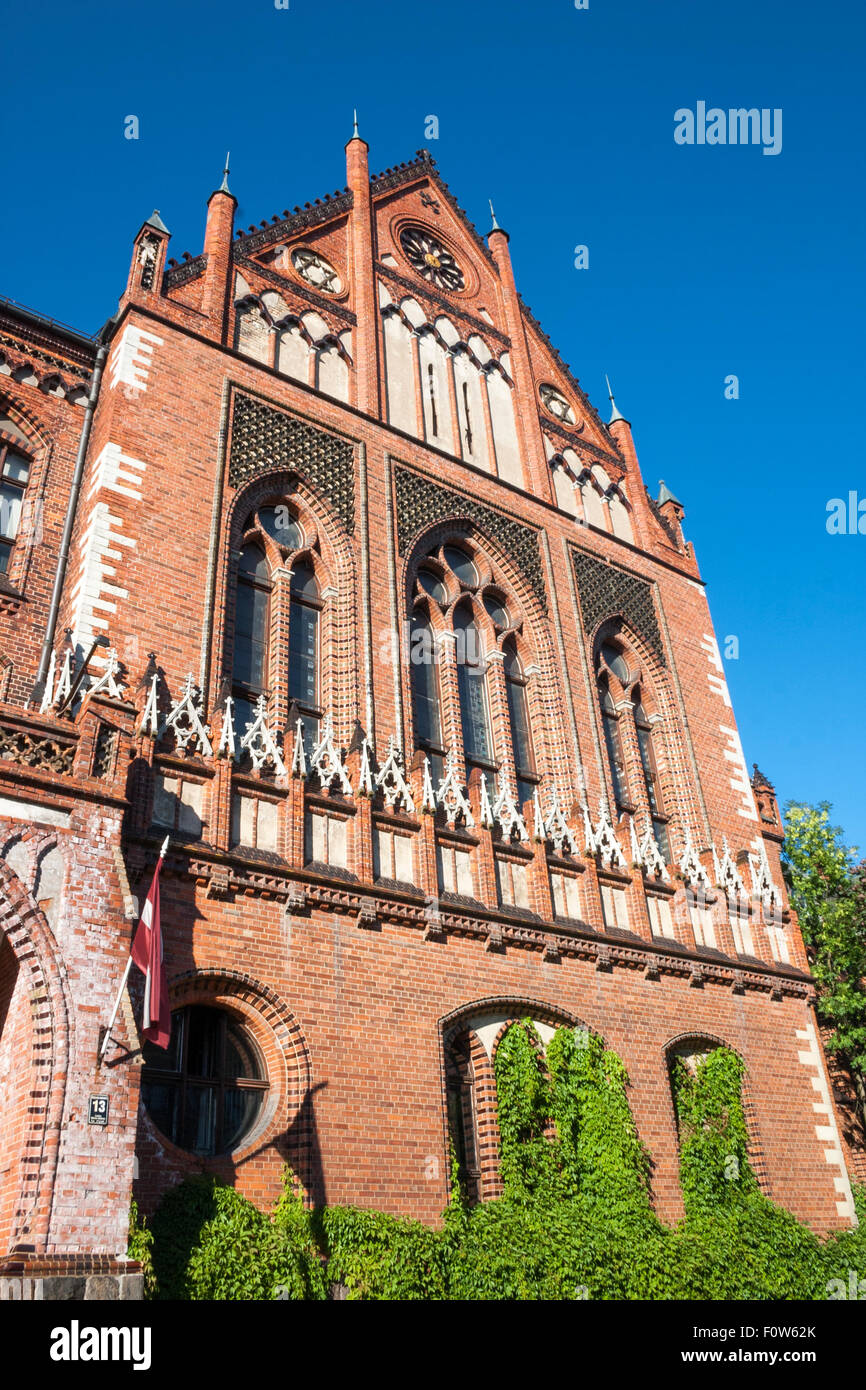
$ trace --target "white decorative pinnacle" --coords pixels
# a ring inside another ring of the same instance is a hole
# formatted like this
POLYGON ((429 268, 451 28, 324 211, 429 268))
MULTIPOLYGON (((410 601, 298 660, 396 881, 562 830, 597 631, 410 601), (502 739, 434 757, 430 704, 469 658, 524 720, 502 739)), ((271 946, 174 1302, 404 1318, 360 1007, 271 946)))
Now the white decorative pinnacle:
POLYGON ((286 769, 278 747, 268 725, 267 704, 264 695, 260 695, 255 706, 254 717, 240 741, 240 751, 249 753, 256 772, 270 762, 278 775, 285 775, 286 769))
POLYGON ((213 757, 213 750, 209 736, 209 727, 203 723, 200 699, 197 694, 193 673, 190 672, 187 676, 182 694, 179 700, 173 703, 169 713, 160 725, 157 736, 161 739, 170 728, 174 732, 177 748, 185 750, 192 740, 194 746, 207 757, 213 757))
POLYGON ((500 789, 492 808, 494 818, 501 828, 503 836, 507 839, 512 839, 516 831, 521 842, 527 842, 530 837, 523 817, 512 794, 507 774, 503 772, 500 777, 500 789))
POLYGON ((234 702, 231 695, 227 695, 224 706, 222 724, 219 743, 217 752, 217 756, 226 756, 234 760, 237 755, 234 725, 234 702))
POLYGON ((345 795, 352 796, 352 787, 350 779, 342 762, 340 754, 334 743, 332 721, 330 713, 324 716, 320 737, 314 746, 310 759, 309 771, 317 773, 321 786, 328 791, 335 778, 341 790, 345 795))
POLYGON ((712 846, 715 882, 717 886, 725 891, 730 897, 743 898, 747 897, 745 886, 732 858, 726 837, 723 837, 723 853, 720 860, 714 845, 712 846))
POLYGON ((375 779, 376 789, 383 792, 386 807, 402 809, 412 814, 416 808, 404 773, 402 753, 393 736, 389 736, 386 759, 375 779))
POLYGON ((638 844, 632 817, 631 829, 633 856, 634 860, 646 874, 662 881, 669 882, 669 876, 665 862, 654 836, 651 825, 649 821, 638 844))
POLYGON ((425 755, 424 760, 421 811, 428 814, 434 814, 436 810, 436 797, 431 776, 429 758, 425 755))
POLYGON ((120 665, 115 649, 109 649, 106 667, 102 674, 89 691, 90 696, 100 693, 106 694, 108 698, 117 699, 123 699, 122 689, 116 678, 120 665))
POLYGON ((372 767, 374 760, 374 752, 368 738, 365 735, 361 747, 361 751, 358 796, 372 797, 374 793, 372 767))
POLYGON ((550 798, 547 815, 542 822, 546 839, 553 844, 556 853, 560 855, 565 851, 574 854, 578 854, 578 839, 568 825, 559 798, 558 788, 555 781, 551 788, 550 798))
POLYGON ((308 771, 306 752, 304 740, 304 728, 302 719, 298 717, 295 728, 294 747, 291 768, 291 776, 306 779, 308 771))
POLYGON ((138 734, 147 734, 156 740, 159 733, 158 690, 159 675, 154 671, 138 730, 138 734))
POLYGON ((72 669, 73 655, 72 649, 67 647, 64 655, 63 664, 54 695, 54 704, 59 707, 69 696, 72 686, 73 673, 72 669))
POLYGON ((617 867, 623 870, 627 870, 627 864, 614 829, 612 825, 606 805, 602 797, 599 808, 599 818, 592 832, 592 843, 593 851, 600 857, 603 864, 610 868, 617 867))
POLYGON ((582 810, 584 825, 584 834, 585 850, 587 854, 595 854, 595 838, 587 802, 584 795, 582 810))
POLYGON ((749 853, 749 861, 752 879, 753 889, 756 896, 760 897, 766 907, 780 902, 780 894, 772 878, 772 874, 763 839, 754 841, 758 846, 758 854, 749 853))
POLYGON ((487 778, 486 774, 482 774, 481 781, 480 804, 480 822, 482 827, 492 831, 495 822, 494 819, 493 808, 490 800, 487 783, 487 778))
POLYGON ((456 755, 453 748, 447 753, 444 776, 440 778, 436 794, 436 804, 445 811, 447 822, 453 825, 461 817, 470 829, 475 823, 469 803, 463 791, 461 782, 457 775, 456 764, 456 755))
POLYGON ((46 677, 44 690, 42 700, 40 706, 40 713, 44 714, 50 709, 53 703, 54 695, 54 681, 56 666, 56 659, 55 652, 52 650, 46 677))
POLYGON ((701 863, 698 853, 693 844, 689 827, 686 827, 684 852, 679 864, 679 870, 686 885, 701 885, 705 890, 709 890, 711 886, 708 873, 701 863))

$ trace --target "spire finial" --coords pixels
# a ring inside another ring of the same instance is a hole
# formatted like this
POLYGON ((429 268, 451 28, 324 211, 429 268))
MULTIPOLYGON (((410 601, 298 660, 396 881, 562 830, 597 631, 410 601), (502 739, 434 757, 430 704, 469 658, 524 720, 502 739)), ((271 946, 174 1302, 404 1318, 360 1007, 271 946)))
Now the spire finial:
POLYGON ((230 152, 228 150, 226 157, 225 165, 223 173, 223 177, 219 191, 229 194, 230 191, 228 183, 230 152))
POLYGON ((609 399, 612 407, 612 411, 609 424, 619 420, 624 420, 625 418, 619 411, 616 405, 608 375, 605 373, 605 379, 607 386, 609 399))
POLYGON ((501 230, 497 220, 492 199, 488 199, 491 214, 492 224, 491 230, 501 230))
POLYGON ((357 109, 353 109, 353 138, 360 138, 359 134, 357 113, 357 109))

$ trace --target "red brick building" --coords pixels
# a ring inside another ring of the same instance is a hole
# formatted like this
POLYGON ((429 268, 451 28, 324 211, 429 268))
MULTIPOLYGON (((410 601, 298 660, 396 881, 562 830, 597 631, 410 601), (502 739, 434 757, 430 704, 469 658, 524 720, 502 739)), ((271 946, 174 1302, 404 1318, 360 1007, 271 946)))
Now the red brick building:
POLYGON ((0 310, 0 904, 0 1245, 11 1271, 121 1280, 130 1191, 148 1209, 187 1172, 213 1168, 261 1205, 273 1201, 287 1160, 314 1202, 354 1202, 435 1221, 447 1199, 449 1131, 475 1197, 497 1193, 494 1046, 509 1020, 531 1015, 545 1040, 559 1024, 594 1029, 626 1062, 636 1124, 652 1155, 656 1209, 668 1221, 681 1212, 670 1059, 725 1043, 746 1059, 752 1147, 764 1190, 820 1231, 850 1223, 854 1211, 801 939, 786 902, 778 855, 783 832, 772 785, 747 771, 702 581, 676 497, 644 488, 629 424, 616 407, 605 425, 517 292, 507 232, 476 233, 426 154, 371 178, 363 140, 347 144, 347 189, 237 232, 228 181, 209 198, 203 254, 175 263, 157 212, 138 231, 120 309, 95 341, 6 302, 0 310), (98 1060, 137 914, 166 834, 161 914, 175 1022, 170 1052, 139 1049, 137 981, 98 1060))

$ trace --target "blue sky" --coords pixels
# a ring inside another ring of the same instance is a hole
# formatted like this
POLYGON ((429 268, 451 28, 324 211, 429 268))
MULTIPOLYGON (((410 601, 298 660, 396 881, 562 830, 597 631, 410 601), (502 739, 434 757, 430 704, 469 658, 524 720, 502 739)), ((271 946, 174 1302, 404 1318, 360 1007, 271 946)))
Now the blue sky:
POLYGON ((862 700, 866 682, 866 536, 827 534, 827 501, 866 491, 862 444, 864 179, 860 93, 866 48, 866 12, 858 0, 733 0, 715 6, 690 0, 593 0, 580 12, 571 1, 439 0, 435 6, 295 0, 283 11, 267 0, 131 7, 91 0, 84 8, 49 1, 36 9, 16 5, 4 17, 4 196, 0 222, 0 292, 90 332, 112 313, 127 273, 131 237, 155 205, 174 234, 170 254, 201 250, 206 198, 218 181, 227 147, 243 226, 345 185, 344 154, 355 105, 376 171, 410 156, 426 142, 460 203, 484 231, 489 195, 510 234, 519 289, 597 406, 604 407, 605 369, 632 424, 645 479, 654 492, 661 477, 686 505, 686 533, 696 546, 719 638, 738 636, 739 658, 725 663, 746 755, 775 780, 780 799, 830 800, 848 838, 866 850, 862 700), (701 101, 710 106, 783 109, 783 150, 774 158, 757 147, 677 146, 673 112, 701 101), (139 116, 140 140, 124 140, 124 117, 139 116), (589 270, 573 268, 577 244, 589 246, 589 270), (739 377, 740 399, 724 399, 724 379, 739 377), (425 117, 439 118, 439 139, 424 140, 425 117))

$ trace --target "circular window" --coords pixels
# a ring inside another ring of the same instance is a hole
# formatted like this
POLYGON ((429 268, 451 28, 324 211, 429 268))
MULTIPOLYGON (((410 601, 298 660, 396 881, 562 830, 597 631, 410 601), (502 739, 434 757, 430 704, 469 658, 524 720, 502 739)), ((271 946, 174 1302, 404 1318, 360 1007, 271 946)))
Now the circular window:
POLYGON ((342 282, 336 269, 325 257, 309 248, 301 246, 292 252, 292 265, 298 275, 313 287, 322 292, 333 295, 339 295, 342 290, 342 282))
POLYGON ((490 593, 484 593, 483 598, 484 607, 496 627, 504 629, 510 625, 510 619, 507 609, 499 597, 490 593))
POLYGON ((447 590, 445 585, 439 577, 429 570, 420 569, 417 576, 420 587, 440 604, 444 604, 447 600, 447 590))
POLYGON ((258 512, 259 523, 267 534, 285 549, 293 550, 300 548, 303 542, 303 536, 300 528, 285 504, 279 504, 260 508, 258 512))
POLYGON ((167 1051, 147 1043, 143 1049, 142 1100, 157 1128, 177 1146, 197 1155, 212 1156, 228 1153, 237 1148, 252 1129, 261 1113, 269 1086, 258 1051, 246 1030, 223 1010, 201 1006, 191 1006, 172 1013, 172 1037, 167 1051))
POLYGON ((400 234, 401 247, 411 266, 421 278, 443 290, 462 290, 465 286, 465 277, 453 254, 431 233, 422 227, 410 226, 404 228, 400 234))
POLYGON ((571 425, 575 423, 575 417, 571 406, 559 390, 551 384, 541 384, 538 389, 543 404, 550 414, 563 423, 571 425))
POLYGON ((446 546, 443 551, 444 559, 460 582, 467 587, 474 587, 478 582, 478 576, 477 571, 473 563, 465 552, 454 546, 446 546))

